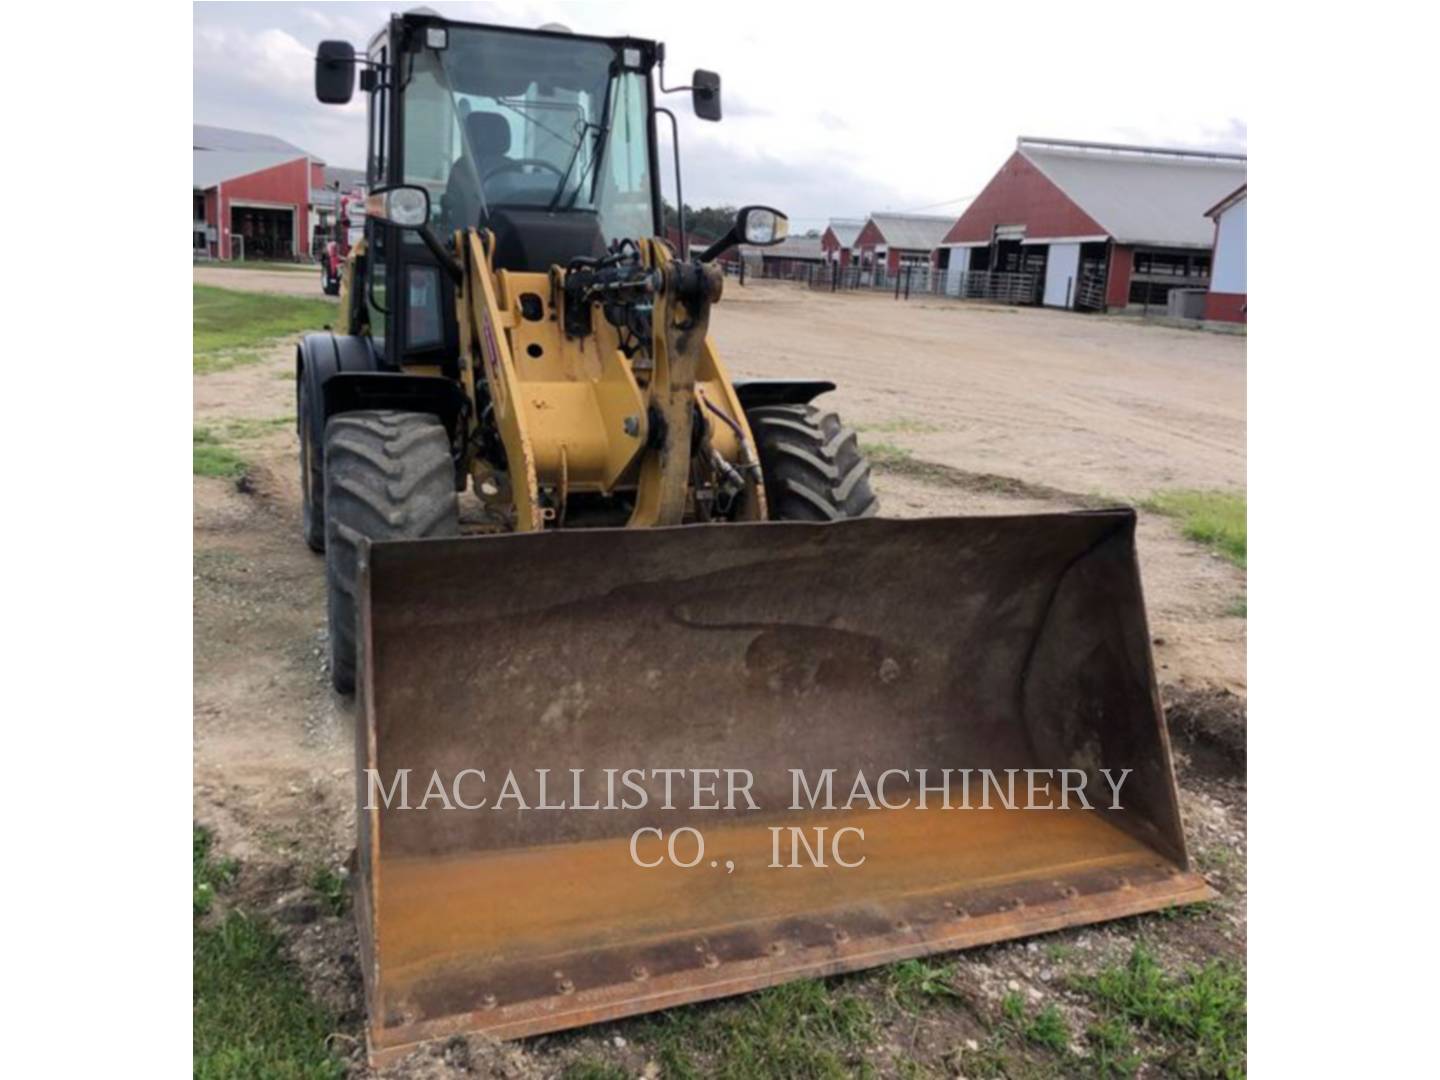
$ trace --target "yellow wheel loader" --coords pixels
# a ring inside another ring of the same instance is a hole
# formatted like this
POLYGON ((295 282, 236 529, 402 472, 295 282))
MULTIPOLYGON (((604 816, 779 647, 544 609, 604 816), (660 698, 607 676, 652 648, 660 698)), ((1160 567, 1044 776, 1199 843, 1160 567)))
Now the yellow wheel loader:
MULTIPOLYGON (((367 100, 369 190, 364 231, 343 269, 339 325, 300 342, 296 360, 304 539, 326 557, 333 684, 357 697, 357 904, 372 1059, 381 1063, 428 1039, 469 1032, 524 1036, 1200 899, 1210 891, 1189 869, 1141 598, 1131 511, 903 521, 881 519, 854 431, 816 400, 834 386, 820 379, 732 381, 707 330, 725 283, 719 259, 737 245, 778 243, 787 219, 770 207, 742 208, 731 232, 697 255, 664 237, 657 131, 664 51, 657 42, 459 23, 425 12, 393 16, 364 51, 325 41, 316 54, 316 96, 328 103, 367 100)), ((720 119, 720 78, 699 70, 686 88, 701 119, 720 119)))

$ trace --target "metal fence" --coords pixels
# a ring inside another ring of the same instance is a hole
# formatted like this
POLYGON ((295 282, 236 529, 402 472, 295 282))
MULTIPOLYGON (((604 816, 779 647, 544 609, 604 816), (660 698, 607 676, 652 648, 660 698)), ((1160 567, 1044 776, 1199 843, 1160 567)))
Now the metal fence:
POLYGON ((898 298, 907 299, 914 295, 937 296, 1017 304, 1039 304, 1043 294, 1043 280, 1040 274, 1021 272, 951 271, 926 265, 909 265, 892 272, 883 267, 840 266, 833 264, 812 265, 803 277, 811 289, 836 292, 858 290, 890 291, 898 298))

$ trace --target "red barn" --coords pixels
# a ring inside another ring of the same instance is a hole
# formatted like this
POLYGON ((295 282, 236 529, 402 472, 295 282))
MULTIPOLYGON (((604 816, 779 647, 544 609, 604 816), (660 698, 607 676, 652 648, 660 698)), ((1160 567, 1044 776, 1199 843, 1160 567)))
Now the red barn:
POLYGON ((865 221, 849 219, 831 219, 821 237, 821 246, 827 262, 838 263, 842 269, 848 266, 857 252, 856 241, 860 232, 865 225, 865 221))
POLYGON ((1196 207, 1211 206, 1246 180, 1246 155, 1021 137, 1013 154, 945 235, 950 277, 1009 274, 1035 281, 1034 297, 1049 306, 1098 310, 1164 306, 1172 287, 1208 288, 1214 232, 1196 207))
POLYGON ((309 257, 314 193, 326 189, 325 164, 299 148, 274 137, 195 124, 193 152, 193 242, 196 250, 218 259, 247 258, 295 259, 309 257))
POLYGON ((870 214, 855 241, 861 266, 868 268, 880 267, 892 274, 905 265, 933 266, 936 253, 955 218, 948 216, 926 215, 883 212, 870 214))

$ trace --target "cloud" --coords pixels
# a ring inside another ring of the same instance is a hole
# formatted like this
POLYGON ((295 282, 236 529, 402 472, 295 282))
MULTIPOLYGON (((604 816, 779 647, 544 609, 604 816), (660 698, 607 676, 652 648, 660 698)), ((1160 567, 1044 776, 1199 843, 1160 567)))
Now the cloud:
MULTIPOLYGON (((798 231, 823 226, 829 217, 863 217, 871 211, 908 205, 910 196, 891 184, 866 178, 841 159, 804 155, 778 157, 763 150, 743 149, 713 139, 687 138, 682 131, 681 150, 686 202, 692 206, 761 204, 772 205, 788 213, 798 231)), ((674 202, 673 171, 668 155, 662 152, 665 163, 661 180, 668 199, 674 202)))
MULTIPOLYGON (((838 6, 823 20, 804 5, 769 4, 764 19, 720 19, 703 6, 612 0, 492 0, 473 3, 409 0, 396 9, 422 2, 456 19, 526 27, 560 22, 578 33, 639 36, 666 41, 672 81, 684 83, 695 66, 722 72, 726 123, 701 124, 678 97, 668 102, 680 118, 689 203, 771 201, 792 212, 799 229, 876 209, 928 206, 982 189, 1022 134, 1236 150, 1247 145, 1245 66, 1223 80, 1178 80, 1159 98, 1136 97, 1132 67, 1106 64, 1087 72, 1084 94, 1074 93, 1073 57, 1114 51, 1116 28, 1077 12, 1053 15, 1045 33, 1027 42, 1027 78, 1013 80, 1013 54, 1002 49, 966 53, 963 71, 956 68, 957 10, 927 12, 928 32, 915 34, 913 19, 866 20, 838 6), (869 58, 862 64, 836 59, 853 57, 857 39, 869 58), (973 88, 999 85, 1006 92, 976 96, 973 88)), ((382 4, 342 3, 198 4, 194 9, 194 119, 199 122, 270 133, 302 146, 335 165, 358 165, 364 157, 364 105, 359 96, 346 108, 320 106, 313 98, 313 50, 320 39, 339 37, 363 46, 392 9, 382 4)), ((1214 67, 1213 41, 1188 33, 1184 10, 1158 9, 1126 31, 1130 55, 1162 44, 1175 71, 1206 71, 1214 67)), ((1006 9, 965 8, 963 29, 971 40, 1013 39, 1021 20, 1006 9)), ((662 152, 666 192, 674 196, 667 149, 662 152)))

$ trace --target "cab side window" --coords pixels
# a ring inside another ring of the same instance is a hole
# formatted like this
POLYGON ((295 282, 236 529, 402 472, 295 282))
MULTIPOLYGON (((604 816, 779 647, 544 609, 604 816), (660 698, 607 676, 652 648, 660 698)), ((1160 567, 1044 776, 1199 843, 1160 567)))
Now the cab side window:
MULTIPOLYGON (((378 45, 368 57, 377 67, 371 68, 379 74, 375 87, 370 93, 367 168, 367 180, 371 190, 386 184, 388 165, 389 110, 388 73, 386 68, 387 48, 378 45)), ((372 338, 383 340, 386 332, 388 301, 386 290, 387 273, 386 230, 367 220, 366 231, 368 253, 365 296, 368 308, 368 321, 372 338)))

